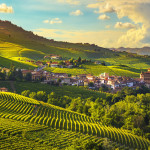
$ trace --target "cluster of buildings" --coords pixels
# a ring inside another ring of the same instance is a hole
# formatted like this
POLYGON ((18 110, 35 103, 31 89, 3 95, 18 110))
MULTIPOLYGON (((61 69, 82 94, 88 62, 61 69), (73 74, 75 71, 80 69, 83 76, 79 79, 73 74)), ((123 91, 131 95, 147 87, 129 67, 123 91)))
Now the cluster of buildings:
POLYGON ((61 62, 64 64, 60 64, 59 62, 46 62, 46 65, 50 66, 48 67, 57 68, 72 68, 74 65, 73 64, 68 61, 70 60, 66 60, 61 62))
MULTIPOLYGON (((65 84, 72 86, 74 85, 79 86, 81 86, 88 87, 92 89, 98 89, 104 85, 110 89, 111 89, 112 92, 116 92, 120 90, 124 87, 130 87, 134 89, 138 86, 146 85, 149 89, 150 87, 150 70, 149 68, 147 72, 141 72, 140 76, 141 77, 136 79, 134 78, 118 76, 110 76, 109 73, 103 73, 98 76, 94 76, 90 74, 82 74, 70 77, 67 73, 52 73, 42 70, 34 69, 36 70, 27 70, 23 69, 21 70, 24 78, 29 73, 30 73, 32 77, 32 81, 40 81, 45 84, 59 84, 61 87, 64 83, 65 84)), ((6 72, 6 75, 10 70, 6 68, 2 68, 1 70, 6 72)), ((2 88, 0 91, 8 90, 2 88)))
MULTIPOLYGON (((89 88, 93 89, 97 89, 105 85, 107 87, 111 89, 112 89, 113 92, 116 92, 120 90, 124 87, 130 87, 134 89, 136 89, 137 86, 147 85, 147 78, 142 78, 143 76, 145 77, 145 75, 143 75, 142 77, 143 72, 141 75, 141 78, 138 78, 136 79, 128 77, 116 76, 110 76, 109 73, 103 73, 98 76, 94 76, 90 74, 82 74, 74 76, 68 76, 68 74, 64 73, 50 73, 46 71, 41 70, 41 71, 23 70, 22 72, 25 77, 27 73, 31 73, 32 75, 32 80, 34 81, 38 81, 42 79, 42 83, 49 84, 55 84, 59 82, 59 86, 60 85, 66 84, 71 86, 75 85, 78 86, 82 86, 86 87, 89 86, 89 88)), ((149 73, 149 85, 150 83, 150 71, 149 73)))

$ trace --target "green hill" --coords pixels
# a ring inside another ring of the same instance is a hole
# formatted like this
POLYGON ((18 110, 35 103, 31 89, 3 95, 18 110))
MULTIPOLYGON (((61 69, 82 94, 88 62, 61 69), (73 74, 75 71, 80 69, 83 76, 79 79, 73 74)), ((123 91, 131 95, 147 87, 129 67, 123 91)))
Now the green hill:
MULTIPOLYGON (((30 31, 26 31, 20 27, 17 26, 8 21, 0 21, 0 66, 3 67, 3 66, 10 67, 10 61, 15 64, 16 67, 27 68, 32 68, 37 66, 31 63, 26 62, 27 59, 38 60, 42 60, 45 55, 52 54, 56 54, 60 55, 64 58, 78 58, 79 56, 83 59, 90 59, 93 61, 99 60, 97 61, 105 62, 106 66, 98 65, 83 65, 82 69, 76 68, 71 69, 61 68, 53 69, 50 71, 56 72, 64 72, 73 74, 92 73, 93 75, 97 75, 103 72, 108 72, 111 74, 115 74, 123 76, 135 77, 139 77, 139 72, 147 70, 145 69, 150 68, 150 56, 142 56, 125 52, 115 52, 105 48, 103 48, 93 44, 83 43, 72 43, 57 41, 52 40, 54 39, 48 39, 35 35, 30 31)), ((50 68, 46 69, 50 70, 50 68)))
POLYGON ((26 57, 36 59, 43 58, 44 55, 49 54, 58 54, 63 56, 64 57, 78 57, 79 55, 84 58, 98 58, 102 56, 109 57, 115 53, 109 50, 95 45, 91 45, 87 43, 86 44, 78 43, 74 44, 72 43, 62 42, 58 42, 53 40, 49 40, 45 38, 35 35, 30 31, 26 31, 20 27, 17 26, 8 21, 0 21, 0 55, 10 57, 26 57), (6 53, 4 55, 4 52, 8 52, 6 53))
MULTIPOLYGON (((37 140, 33 142, 39 141, 45 145, 51 144, 52 146, 57 145, 57 147, 62 148, 61 146, 65 145, 68 141, 69 135, 74 139, 79 133, 85 135, 89 135, 89 138, 107 138, 111 143, 114 147, 118 147, 120 149, 127 149, 131 148, 136 149, 148 149, 150 144, 148 140, 144 138, 134 135, 125 130, 118 129, 113 127, 104 126, 99 122, 85 115, 74 112, 52 105, 39 101, 25 97, 12 93, 5 93, 1 92, 0 95, 0 134, 0 139, 7 139, 4 144, 0 144, 1 148, 5 149, 6 147, 10 149, 10 143, 9 137, 15 135, 21 133, 24 138, 17 141, 23 143, 19 145, 24 147, 24 143, 23 139, 29 139, 30 137, 30 141, 35 140, 36 135, 32 134, 33 138, 31 139, 30 133, 35 130, 43 130, 43 132, 47 129, 52 128, 52 132, 57 136, 58 136, 61 129, 61 138, 57 138, 58 140, 52 143, 51 142, 53 137, 51 134, 50 139, 45 141, 45 140, 36 139, 37 140), (14 120, 21 121, 22 126, 14 123, 11 121, 14 120), (2 122, 2 118, 6 118, 6 122, 2 122), (65 130, 67 133, 65 138, 63 134, 65 130), (26 129, 28 123, 30 128, 26 129), (7 124, 6 127, 2 125, 7 124)), ((45 133, 40 133, 44 135, 45 133)), ((36 145, 37 147, 40 145, 36 145)), ((14 138, 12 137, 11 140, 14 138)))

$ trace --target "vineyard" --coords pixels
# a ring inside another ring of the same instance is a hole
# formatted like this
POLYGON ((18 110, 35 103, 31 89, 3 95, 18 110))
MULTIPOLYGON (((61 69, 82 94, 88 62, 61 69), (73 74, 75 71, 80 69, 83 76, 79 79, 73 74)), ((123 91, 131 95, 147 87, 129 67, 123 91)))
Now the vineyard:
MULTIPOLYGON (((46 140, 37 140, 44 144, 49 144, 49 141, 53 142, 48 146, 56 145, 61 148, 64 148, 69 143, 68 140, 73 141, 73 139, 78 137, 80 133, 86 138, 94 139, 98 141, 99 138, 106 138, 111 141, 113 146, 122 149, 131 149, 129 148, 147 150, 150 144, 148 140, 146 139, 132 134, 127 131, 115 128, 102 125, 101 123, 85 115, 70 111, 62 108, 29 98, 19 95, 12 93, 7 93, 1 92, 0 95, 0 142, 1 148, 4 148, 5 144, 4 144, 7 140, 10 141, 6 144, 9 148, 9 142, 14 139, 8 140, 10 135, 15 135, 15 139, 20 131, 22 135, 28 137, 29 141, 34 139, 34 133, 31 140, 30 137, 31 132, 36 130, 40 132, 41 129, 48 130, 51 128, 51 136, 46 140), (58 141, 55 141, 54 134, 57 136, 61 136, 58 141), (14 121, 18 121, 20 123, 15 125, 14 121), (6 120, 6 125, 5 126, 4 121, 1 120, 6 120), (12 122, 10 123, 7 124, 7 122, 12 122), (29 131, 26 131, 26 127, 27 129, 29 131)), ((33 143, 30 143, 24 147, 26 147, 33 143)), ((24 137, 21 142, 24 143, 24 137)), ((38 150, 38 143, 37 148, 38 150)), ((24 146, 24 144, 21 145, 24 146)))

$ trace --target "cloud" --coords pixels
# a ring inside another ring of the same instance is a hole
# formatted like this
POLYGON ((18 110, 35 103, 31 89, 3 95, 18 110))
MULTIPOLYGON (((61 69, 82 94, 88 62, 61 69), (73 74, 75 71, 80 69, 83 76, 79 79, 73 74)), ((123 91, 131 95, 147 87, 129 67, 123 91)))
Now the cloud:
POLYGON ((56 24, 61 24, 62 22, 63 21, 58 18, 53 18, 55 19, 48 20, 44 20, 43 23, 56 24))
POLYGON ((135 29, 135 28, 128 30, 126 34, 122 35, 119 39, 117 43, 118 46, 131 47, 144 47, 145 45, 145 44, 141 42, 144 37, 145 37, 146 33, 146 29, 144 26, 141 28, 135 29))
POLYGON ((115 8, 108 3, 107 3, 103 5, 100 3, 96 3, 94 4, 88 4, 87 7, 90 8, 99 8, 99 11, 93 11, 96 13, 111 13, 116 12, 115 8))
POLYGON ((99 8, 100 7, 100 3, 95 3, 93 4, 88 4, 87 7, 90 8, 99 8))
POLYGON ((80 3, 80 1, 78 0, 58 0, 58 2, 63 3, 67 3, 71 5, 79 5, 80 3))
POLYGON ((100 11, 98 12, 103 13, 112 13, 116 11, 113 6, 111 6, 108 2, 106 5, 102 6, 100 6, 100 11))
POLYGON ((100 15, 98 19, 103 20, 109 20, 111 18, 105 14, 101 15, 100 15))
POLYGON ((0 13, 13 13, 13 9, 12 6, 7 6, 7 5, 3 3, 4 4, 0 4, 0 13))
POLYGON ((70 15, 76 16, 83 15, 83 12, 79 10, 74 11, 76 12, 71 12, 70 15))
POLYGON ((123 35, 122 35, 118 41, 118 44, 123 43, 121 44, 126 45, 126 48, 129 45, 133 47, 137 47, 137 44, 140 48, 141 47, 145 44, 146 45, 150 44, 150 16, 149 18, 150 10, 150 0, 133 0, 135 1, 127 0, 104 0, 106 1, 97 2, 87 5, 88 8, 93 8, 95 13, 108 13, 112 12, 116 13, 117 17, 120 19, 124 17, 128 17, 133 23, 131 24, 127 23, 125 24, 121 23, 117 23, 115 27, 118 28, 124 28, 131 29, 133 30, 129 30, 123 35), (137 39, 133 42, 129 43, 130 42, 126 39, 137 39), (136 31, 138 34, 139 38, 137 38, 137 36, 136 31), (144 35, 143 33, 142 31, 144 31, 144 35), (136 24, 136 28, 135 26, 136 24))
POLYGON ((136 25, 133 24, 128 22, 124 23, 120 22, 118 22, 115 24, 115 28, 122 29, 127 29, 136 28, 136 25))

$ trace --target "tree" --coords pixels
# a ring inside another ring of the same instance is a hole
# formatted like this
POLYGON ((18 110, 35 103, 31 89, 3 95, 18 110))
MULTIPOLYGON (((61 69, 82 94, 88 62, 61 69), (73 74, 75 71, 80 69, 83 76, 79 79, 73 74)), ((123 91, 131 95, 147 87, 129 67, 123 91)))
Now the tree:
POLYGON ((0 80, 3 80, 4 81, 6 77, 6 74, 1 72, 0 73, 0 80))
POLYGON ((25 80, 28 81, 32 81, 32 74, 31 73, 27 73, 25 77, 25 80))
POLYGON ((16 78, 18 81, 22 81, 23 79, 23 75, 21 69, 19 69, 16 73, 16 78))
POLYGON ((47 96, 46 92, 42 91, 38 91, 37 94, 37 99, 45 102, 47 101, 47 96))
POLYGON ((81 57, 78 57, 78 63, 81 63, 81 57))
POLYGON ((102 143, 103 142, 98 143, 95 141, 90 139, 86 140, 85 140, 81 138, 79 139, 77 139, 73 144, 73 145, 66 149, 71 150, 71 149, 78 150, 103 150, 104 149, 102 143))
POLYGON ((26 96, 24 97, 29 97, 30 91, 31 90, 26 90, 22 92, 21 95, 26 96))
POLYGON ((94 87, 94 83, 92 82, 90 82, 89 85, 89 87, 94 87))
POLYGON ((35 92, 31 92, 29 95, 29 97, 33 99, 37 99, 37 93, 35 92))
POLYGON ((52 92, 48 95, 48 99, 47 103, 51 104, 58 105, 57 103, 58 103, 56 96, 54 92, 52 92))

